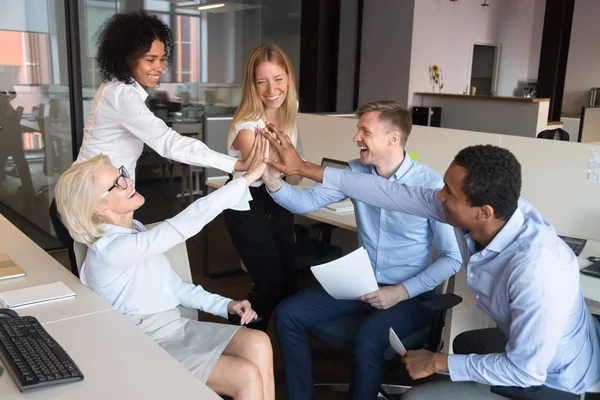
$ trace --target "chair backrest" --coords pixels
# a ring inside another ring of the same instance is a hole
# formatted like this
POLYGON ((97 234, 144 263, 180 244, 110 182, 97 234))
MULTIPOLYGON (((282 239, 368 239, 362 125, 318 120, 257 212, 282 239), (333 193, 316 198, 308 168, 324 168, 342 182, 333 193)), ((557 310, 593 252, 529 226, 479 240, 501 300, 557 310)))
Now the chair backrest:
POLYGON ((88 248, 86 244, 74 241, 73 244, 73 249, 75 257, 77 269, 78 273, 80 273, 82 264, 85 260, 87 254, 88 248))
MULTIPOLYGON (((191 271, 186 244, 185 241, 168 250, 164 253, 167 257, 173 270, 177 273, 182 280, 187 283, 193 283, 192 278, 191 271)), ((194 320, 198 320, 198 311, 179 306, 182 316, 194 320)), ((146 228, 150 229, 159 224, 159 223, 146 224, 146 228)))
POLYGON ((537 139, 538 138, 554 140, 558 134, 559 140, 564 141, 568 141, 570 140, 569 133, 563 129, 559 128, 551 130, 545 130, 541 132, 537 135, 537 139))

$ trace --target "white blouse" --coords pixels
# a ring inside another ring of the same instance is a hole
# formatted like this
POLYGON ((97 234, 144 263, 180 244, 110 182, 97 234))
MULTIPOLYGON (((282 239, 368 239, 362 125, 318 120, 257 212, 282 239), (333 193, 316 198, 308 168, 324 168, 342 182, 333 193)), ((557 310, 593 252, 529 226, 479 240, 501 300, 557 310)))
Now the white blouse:
POLYGON ((80 271, 81 281, 102 296, 123 314, 152 314, 172 309, 179 305, 196 309, 227 318, 227 307, 231 299, 207 292, 200 286, 183 282, 171 267, 164 252, 195 235, 225 209, 229 208, 240 211, 249 210, 248 202, 252 199, 245 178, 236 179, 213 193, 197 200, 177 215, 148 230, 139 221, 134 221, 135 230, 108 224, 103 225, 104 235, 94 243, 88 246, 88 253, 80 271))
POLYGON ((117 167, 124 166, 134 179, 137 161, 143 150, 143 144, 145 143, 163 157, 191 165, 213 167, 228 172, 233 172, 236 159, 232 157, 210 150, 204 143, 196 139, 180 135, 166 125, 164 121, 155 116, 144 103, 148 94, 139 83, 128 84, 114 79, 101 85, 94 98, 84 131, 84 135, 77 162, 85 161, 101 153, 109 156, 113 165, 117 167))

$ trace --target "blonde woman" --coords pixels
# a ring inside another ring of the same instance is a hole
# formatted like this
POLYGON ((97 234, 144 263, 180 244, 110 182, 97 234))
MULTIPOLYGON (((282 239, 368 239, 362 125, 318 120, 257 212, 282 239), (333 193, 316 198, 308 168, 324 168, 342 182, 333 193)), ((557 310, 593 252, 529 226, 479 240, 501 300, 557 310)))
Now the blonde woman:
MULTIPOLYGON (((250 324, 254 329, 266 330, 272 313, 279 301, 297 291, 293 215, 273 201, 262 181, 257 181, 249 188, 253 198, 250 211, 242 213, 232 210, 225 210, 226 221, 231 238, 254 283, 253 290, 249 298, 258 314, 262 317, 262 321, 250 324)), ((229 132, 227 144, 229 154, 240 160, 247 158, 255 139, 255 131, 265 128, 269 122, 288 135, 295 146, 297 139, 296 117, 298 104, 293 70, 289 60, 281 48, 276 45, 270 44, 260 46, 254 50, 249 59, 245 74, 240 105, 236 112, 229 132)))
POLYGON ((181 317, 177 305, 193 308, 226 318, 230 314, 238 314, 243 325, 258 317, 247 300, 236 301, 205 291, 202 287, 183 282, 171 267, 164 252, 194 235, 226 208, 241 210, 248 209, 249 193, 247 187, 262 175, 264 150, 268 147, 260 137, 257 144, 255 161, 246 174, 217 191, 196 201, 176 216, 148 230, 140 222, 133 219, 133 212, 144 204, 144 197, 135 190, 134 182, 124 167, 115 168, 108 157, 101 154, 83 162, 76 163, 62 175, 56 186, 57 207, 65 224, 74 240, 88 244, 88 253, 81 269, 81 281, 100 294, 199 379, 216 392, 238 399, 274 399, 274 385, 271 344, 267 335, 261 332, 232 325, 195 321, 181 317))

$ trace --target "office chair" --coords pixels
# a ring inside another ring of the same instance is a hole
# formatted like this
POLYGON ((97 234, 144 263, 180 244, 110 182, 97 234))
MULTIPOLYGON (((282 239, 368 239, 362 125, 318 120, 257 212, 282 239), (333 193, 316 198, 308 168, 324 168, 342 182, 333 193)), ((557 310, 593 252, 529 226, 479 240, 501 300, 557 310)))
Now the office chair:
MULTIPOLYGON (((421 303, 421 307, 431 313, 431 320, 430 324, 412 333, 408 336, 400 338, 406 349, 411 350, 420 349, 425 347, 434 351, 439 351, 443 344, 441 338, 445 320, 446 311, 462 302, 462 298, 452 293, 446 293, 448 280, 436 290, 440 295, 421 303)), ((310 329, 309 333, 329 346, 342 351, 351 352, 353 348, 354 340, 364 319, 362 315, 352 315, 338 318, 322 323, 310 329)), ((392 394, 399 394, 409 389, 405 386, 382 384, 379 391, 380 396, 389 400, 393 400, 392 394)), ((318 384, 314 387, 324 387, 336 391, 348 391, 349 384, 318 384)), ((389 361, 395 358, 395 352, 390 346, 384 354, 384 360, 389 361)))
MULTIPOLYGON (((540 386, 529 387, 525 388, 521 387, 505 386, 492 386, 489 390, 493 393, 508 399, 517 400, 583 400, 586 398, 586 394, 600 393, 600 383, 598 383, 587 391, 585 393, 580 395, 540 386)), ((600 315, 593 315, 596 319, 600 321, 600 315)))
POLYGON ((549 130, 545 130, 541 132, 537 135, 537 138, 555 140, 555 139, 558 134, 560 142, 561 141, 568 141, 570 140, 569 133, 563 129, 559 128, 555 129, 549 130))
POLYGON ((70 235, 67 229, 64 225, 61 220, 60 215, 57 210, 56 201, 57 200, 53 199, 49 208, 49 215, 52 226, 54 230, 59 241, 67 251, 68 253, 71 268, 71 272, 77 277, 79 277, 79 268, 78 268, 76 255, 74 251, 74 241, 70 235))
POLYGON ((296 246, 296 266, 298 271, 306 270, 313 266, 318 265, 332 261, 342 256, 343 252, 341 248, 336 246, 331 245, 331 240, 332 232, 336 227, 326 223, 318 223, 310 226, 310 228, 302 225, 295 224, 296 246))

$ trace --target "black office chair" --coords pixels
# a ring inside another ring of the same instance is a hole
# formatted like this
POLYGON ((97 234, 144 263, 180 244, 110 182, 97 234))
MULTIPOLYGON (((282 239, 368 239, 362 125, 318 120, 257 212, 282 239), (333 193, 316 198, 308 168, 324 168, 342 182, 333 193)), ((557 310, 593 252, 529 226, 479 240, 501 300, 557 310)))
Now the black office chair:
POLYGON ((555 128, 557 129, 545 130, 541 132, 537 135, 537 138, 555 140, 555 139, 557 135, 559 136, 559 140, 564 141, 569 141, 570 137, 568 132, 561 128, 555 128))
POLYGON ((74 250, 73 249, 74 241, 70 235, 67 229, 63 224, 61 220, 60 215, 57 210, 56 201, 54 198, 49 208, 49 214, 52 226, 55 232, 60 243, 67 249, 72 273, 79 278, 79 272, 77 266, 77 262, 74 250))
MULTIPOLYGON (((430 324, 400 339, 407 350, 414 350, 424 348, 432 349, 432 351, 439 351, 443 346, 441 335, 445 320, 446 311, 462 302, 462 298, 452 293, 444 293, 420 304, 422 308, 431 312, 431 320, 430 324)), ((355 338, 365 317, 364 316, 346 316, 327 321, 312 328, 308 333, 333 348, 347 352, 352 351, 355 338)), ((392 394, 403 393, 408 387, 394 385, 382 384, 379 390, 380 396, 389 400, 393 400, 392 394)), ((314 387, 328 387, 340 391, 348 391, 348 384, 321 384, 317 383, 314 387)), ((389 346, 384 355, 384 361, 392 361, 395 357, 395 351, 389 346)), ((446 284, 444 284, 441 292, 445 292, 446 284)))
POLYGON ((326 223, 317 223, 308 227, 296 224, 295 226, 296 244, 296 265, 298 271, 303 271, 308 269, 313 266, 318 265, 332 261, 342 256, 343 252, 341 248, 336 246, 331 245, 331 240, 332 232, 336 227, 326 223))

